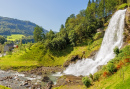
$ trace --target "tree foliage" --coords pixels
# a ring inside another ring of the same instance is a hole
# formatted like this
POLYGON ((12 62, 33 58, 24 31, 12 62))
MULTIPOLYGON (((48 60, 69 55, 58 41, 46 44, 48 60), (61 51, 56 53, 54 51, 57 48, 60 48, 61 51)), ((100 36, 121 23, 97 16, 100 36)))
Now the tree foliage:
POLYGON ((83 84, 87 87, 89 87, 91 84, 91 79, 90 81, 89 77, 85 76, 87 77, 83 77, 82 80, 83 84))
POLYGON ((2 36, 0 36, 0 43, 3 44, 5 44, 3 43, 7 40, 2 36))
MULTIPOLYGON (((117 6, 123 3, 126 3, 126 0, 94 0, 88 0, 88 4, 86 9, 85 10, 81 10, 78 15, 72 14, 66 19, 65 24, 61 24, 61 26, 58 33, 54 33, 51 29, 45 36, 45 40, 43 44, 45 45, 45 48, 52 50, 60 50, 64 49, 67 45, 70 45, 75 46, 81 43, 85 40, 93 40, 93 36, 95 35, 97 29, 103 27, 104 25, 107 21, 111 14, 113 14, 116 10, 117 6)), ((38 37, 41 40, 42 37, 38 37)), ((41 34, 39 35, 41 36, 41 34)))
POLYGON ((34 29, 33 35, 34 33, 34 39, 36 42, 41 41, 43 40, 45 36, 43 32, 43 28, 38 26, 37 25, 34 29))
POLYGON ((120 52, 118 47, 116 47, 114 48, 114 52, 118 57, 119 52, 120 52))

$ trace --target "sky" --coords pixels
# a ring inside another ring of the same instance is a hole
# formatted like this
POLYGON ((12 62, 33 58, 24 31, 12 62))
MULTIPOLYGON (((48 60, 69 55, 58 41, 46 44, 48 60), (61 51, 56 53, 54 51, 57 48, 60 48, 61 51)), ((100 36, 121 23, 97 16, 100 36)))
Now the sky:
POLYGON ((86 9, 88 1, 89 0, 0 0, 0 16, 13 18, 21 20, 30 21, 40 26, 49 31, 51 28, 54 31, 58 32, 60 28, 61 24, 64 24, 67 18, 68 17, 72 14, 77 14, 81 11, 80 10, 86 9))

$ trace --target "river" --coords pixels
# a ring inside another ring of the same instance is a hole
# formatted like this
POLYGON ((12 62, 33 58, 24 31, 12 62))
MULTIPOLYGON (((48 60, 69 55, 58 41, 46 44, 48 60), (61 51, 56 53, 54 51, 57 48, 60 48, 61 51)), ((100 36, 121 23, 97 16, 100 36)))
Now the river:
POLYGON ((43 82, 42 80, 44 76, 48 76, 49 77, 49 81, 51 81, 55 84, 56 84, 56 80, 59 79, 57 78, 61 76, 60 72, 43 75, 28 74, 19 73, 16 71, 11 71, 13 70, 6 71, 0 70, 0 85, 6 86, 11 88, 14 89, 31 89, 33 87, 38 87, 35 89, 40 89, 40 87, 45 87, 47 83, 48 82, 43 82))

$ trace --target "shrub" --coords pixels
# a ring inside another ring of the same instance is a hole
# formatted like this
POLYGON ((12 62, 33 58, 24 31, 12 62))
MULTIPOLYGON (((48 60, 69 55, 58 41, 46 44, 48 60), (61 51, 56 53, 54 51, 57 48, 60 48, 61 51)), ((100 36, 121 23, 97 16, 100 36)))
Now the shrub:
POLYGON ((94 74, 93 79, 94 81, 98 81, 100 76, 102 75, 98 72, 94 74))
POLYGON ((105 71, 104 73, 103 71, 103 77, 105 77, 109 76, 109 73, 105 71))
POLYGON ((82 80, 83 84, 87 87, 89 87, 91 84, 91 79, 90 81, 89 77, 85 76, 87 77, 83 77, 82 80))
POLYGON ((123 61, 126 63, 130 62, 130 58, 127 58, 123 61))
POLYGON ((89 76, 93 81, 93 76, 90 72, 89 76))
POLYGON ((118 56, 119 52, 119 48, 116 46, 114 49, 114 53, 118 56))
POLYGON ((116 68, 114 64, 115 63, 108 63, 107 67, 107 71, 108 71, 113 74, 115 71, 116 73, 116 68))

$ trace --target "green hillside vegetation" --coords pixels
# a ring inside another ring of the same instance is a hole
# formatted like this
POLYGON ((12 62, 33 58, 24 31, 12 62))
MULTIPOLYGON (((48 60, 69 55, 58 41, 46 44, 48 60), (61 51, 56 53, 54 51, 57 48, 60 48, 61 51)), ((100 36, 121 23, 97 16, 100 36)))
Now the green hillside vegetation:
MULTIPOLYGON (((69 59, 72 59, 70 58, 74 55, 78 55, 81 56, 84 54, 81 52, 85 51, 86 52, 85 57, 91 56, 90 55, 90 53, 95 50, 98 50, 100 47, 102 40, 102 38, 94 42, 90 45, 86 46, 80 46, 80 45, 76 47, 73 47, 69 46, 65 49, 60 51, 51 51, 47 50, 47 52, 44 47, 46 47, 43 44, 39 43, 35 43, 34 45, 30 43, 22 45, 20 47, 20 44, 18 49, 14 49, 14 51, 12 52, 8 52, 8 55, 4 57, 0 58, 0 68, 5 70, 7 69, 11 69, 9 68, 16 70, 16 69, 20 71, 22 71, 25 65, 26 68, 27 66, 27 70, 32 69, 30 68, 34 68, 38 66, 63 66, 64 62, 69 59)), ((26 71, 25 69, 24 71, 26 71)))
MULTIPOLYGON (((102 39, 99 39, 103 33, 96 33, 96 29, 99 28, 107 28, 102 26, 107 23, 107 22, 111 16, 111 13, 108 12, 113 12, 115 11, 117 6, 123 3, 124 2, 121 3, 114 0, 113 0, 110 2, 106 1, 104 5, 102 2, 102 0, 100 1, 97 0, 96 2, 90 1, 88 2, 88 6, 85 10, 81 10, 79 14, 75 16, 76 15, 72 14, 66 19, 65 25, 62 24, 60 30, 60 32, 56 33, 55 33, 51 30, 45 35, 42 27, 37 26, 34 28, 34 32, 33 32, 36 43, 34 45, 30 45, 28 48, 24 47, 21 43, 17 54, 13 52, 10 56, 12 59, 11 62, 15 61, 15 59, 22 61, 37 61, 39 66, 57 66, 57 65, 61 66, 63 65, 65 61, 69 60, 73 55, 77 55, 82 56, 82 52, 84 51, 86 52, 85 55, 86 58, 90 56, 91 52, 95 51, 99 49, 102 41, 102 39), (102 12, 102 11, 105 7, 106 10, 102 12), (12 57, 15 57, 14 60, 12 57), (96 7, 98 8, 93 8, 96 7)), ((0 59, 7 67, 6 62, 8 61, 9 56, 6 57, 0 59), (8 60, 4 60, 5 59, 6 59, 8 60)), ((14 64, 12 63, 11 65, 13 66, 14 64)))
POLYGON ((22 39, 22 38, 26 36, 22 35, 23 34, 11 34, 11 36, 7 36, 7 41, 14 41, 22 39))
POLYGON ((103 89, 101 88, 110 89, 129 89, 130 85, 129 86, 130 82, 130 76, 129 78, 130 70, 130 50, 129 52, 130 48, 130 45, 127 46, 121 50, 120 50, 119 54, 106 65, 104 66, 103 67, 100 71, 94 74, 93 77, 97 75, 98 74, 99 76, 98 81, 96 80, 98 82, 93 82, 94 85, 89 88, 92 89, 95 87, 97 88, 95 89, 103 89))
MULTIPOLYGON (((5 35, 18 34, 29 35, 33 35, 34 28, 36 25, 36 24, 29 21, 25 21, 11 18, 5 17, 1 17, 0 15, 0 35, 5 35)), ((48 31, 44 29, 44 33, 47 33, 48 31)))
MULTIPOLYGON (((83 78, 83 83, 87 85, 85 86, 89 86, 88 87, 87 89, 129 89, 130 85, 129 86, 130 82, 130 76, 129 78, 130 72, 130 50, 129 52, 130 48, 130 45, 127 46, 121 50, 120 50, 119 54, 106 65, 103 66, 98 72, 93 75, 89 75, 89 78, 88 76, 84 77, 83 78)), ((55 89, 85 89, 87 88, 83 85, 73 85, 75 86, 64 85, 66 86, 62 86, 54 88, 55 89)))
POLYGON ((130 65, 126 65, 128 66, 123 66, 122 69, 119 70, 118 71, 118 72, 109 77, 105 78, 102 78, 99 82, 95 82, 94 85, 87 89, 94 89, 92 88, 96 87, 96 89, 104 89, 102 88, 107 89, 129 89, 130 85, 129 86, 130 82, 130 76, 129 78, 130 72, 130 65), (124 71, 124 81, 123 78, 123 74, 122 70, 124 71), (120 71, 121 73, 121 78, 120 75, 120 71))
MULTIPOLYGON (((38 26, 35 27, 33 33, 36 43, 32 43, 22 44, 22 42, 19 43, 19 48, 7 53, 8 55, 0 58, 0 69, 7 70, 7 69, 11 69, 21 71, 26 71, 41 66, 59 66, 63 67, 63 65, 66 61, 71 59, 72 56, 77 55, 81 57, 83 54, 83 50, 85 53, 84 57, 86 58, 91 56, 92 55, 90 54, 100 49, 101 44, 103 35, 103 32, 96 33, 98 28, 102 28, 102 32, 103 31, 107 28, 108 22, 107 22, 110 18, 112 14, 116 11, 118 6, 124 3, 126 3, 126 0, 110 0, 105 0, 106 1, 105 3, 104 0, 100 0, 93 1, 95 0, 89 0, 88 5, 88 6, 85 10, 81 10, 79 14, 76 15, 72 14, 66 19, 65 25, 62 24, 59 32, 57 33, 56 33, 51 30, 48 33, 44 34, 43 28, 38 26)), ((108 89, 112 87, 113 88, 125 87, 127 89, 129 85, 129 80, 130 80, 129 76, 128 76, 130 72, 129 70, 130 64, 129 66, 130 54, 130 47, 129 45, 124 48, 118 52, 118 47, 116 50, 116 57, 113 59, 99 71, 93 75, 90 75, 88 79, 88 77, 84 77, 83 82, 86 85, 74 86, 61 86, 54 89, 66 89, 70 87, 70 89, 85 89, 87 84, 86 81, 91 83, 89 83, 89 88, 93 88, 95 89, 95 87, 100 89, 104 88, 108 89), (123 68, 125 78, 124 79, 124 84, 123 81, 123 74, 121 74, 121 77, 117 77, 120 75, 120 70, 121 72, 123 68), (107 83, 110 82, 110 84, 107 83)), ((125 8, 125 5, 122 7, 125 8)))
POLYGON ((7 69, 11 69, 21 71, 25 71, 29 70, 33 68, 37 68, 35 67, 39 66, 37 61, 35 60, 27 60, 29 59, 24 60, 20 58, 22 54, 23 55, 26 51, 23 50, 21 50, 25 48, 25 49, 26 50, 27 47, 28 49, 30 45, 31 44, 26 44, 25 46, 24 43, 21 47, 19 44, 19 48, 14 49, 13 52, 7 52, 7 55, 0 58, 0 69, 7 70, 7 69))

